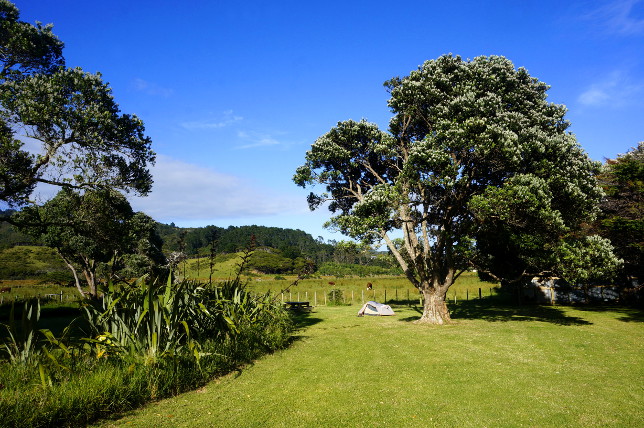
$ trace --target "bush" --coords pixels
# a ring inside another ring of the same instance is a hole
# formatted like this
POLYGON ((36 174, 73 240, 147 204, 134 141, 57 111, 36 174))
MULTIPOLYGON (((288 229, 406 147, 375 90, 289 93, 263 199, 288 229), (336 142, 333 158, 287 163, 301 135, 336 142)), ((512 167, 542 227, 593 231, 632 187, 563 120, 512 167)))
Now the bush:
POLYGON ((394 275, 398 275, 402 274, 402 270, 398 267, 394 268, 390 268, 379 266, 362 265, 341 263, 328 262, 320 265, 318 269, 318 274, 323 275, 327 275, 339 277, 350 276, 358 276, 362 277, 371 276, 394 275))
POLYGON ((133 286, 110 286, 102 300, 85 304, 85 321, 91 328, 87 337, 68 338, 68 328, 59 339, 46 330, 39 332, 37 325, 39 314, 38 307, 25 307, 21 327, 12 322, 6 329, 10 334, 3 339, 3 348, 10 359, 0 360, 0 418, 3 426, 78 426, 115 412, 128 410, 148 401, 169 396, 201 386, 215 376, 220 375, 263 354, 287 346, 293 326, 287 312, 267 295, 251 296, 238 278, 209 286, 188 280, 177 284, 161 283, 142 278, 133 286))
POLYGON ((327 297, 328 306, 329 305, 337 305, 335 306, 343 305, 345 304, 344 299, 343 293, 341 289, 332 289, 328 292, 327 297))

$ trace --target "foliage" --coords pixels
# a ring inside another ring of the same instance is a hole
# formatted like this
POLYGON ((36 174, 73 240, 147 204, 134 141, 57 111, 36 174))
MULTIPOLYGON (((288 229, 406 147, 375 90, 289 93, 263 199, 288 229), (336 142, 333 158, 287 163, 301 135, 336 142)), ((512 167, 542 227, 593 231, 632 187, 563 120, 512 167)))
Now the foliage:
POLYGON ((614 247, 616 255, 624 260, 624 266, 623 273, 625 277, 637 278, 641 285, 644 279, 644 142, 640 142, 637 147, 613 160, 607 160, 599 176, 600 182, 606 194, 601 203, 601 212, 593 226, 594 230, 604 237, 609 239, 614 247))
POLYGON ((599 165, 590 160, 567 129, 566 107, 546 102, 547 85, 501 56, 479 57, 467 62, 457 56, 447 55, 428 61, 405 77, 396 77, 385 83, 391 95, 388 104, 394 114, 387 133, 365 120, 341 122, 315 141, 293 179, 301 187, 322 184, 326 191, 307 197, 312 210, 326 203, 334 215, 327 225, 349 236, 368 242, 384 240, 411 283, 425 294, 426 305, 421 320, 441 324, 450 320, 444 301, 447 291, 459 274, 472 265, 506 279, 513 274, 494 261, 508 252, 511 244, 530 236, 529 245, 512 247, 515 260, 530 260, 529 265, 559 271, 560 266, 552 265, 538 250, 546 244, 556 245, 562 237, 571 236, 583 222, 591 219, 601 194, 594 175, 599 165), (402 246, 397 246, 390 236, 394 230, 403 234, 402 246))
POLYGON ((65 188, 44 205, 27 207, 14 216, 24 232, 39 239, 48 246, 56 250, 74 276, 77 288, 83 294, 76 266, 79 266, 89 287, 90 296, 96 297, 98 292, 97 286, 100 278, 106 282, 117 277, 118 272, 124 267, 126 257, 130 261, 131 271, 151 270, 157 265, 165 263, 165 259, 160 250, 160 241, 154 230, 154 221, 143 213, 134 213, 127 199, 116 190, 89 190, 81 194, 69 189, 65 188))
POLYGON ((327 296, 328 304, 334 306, 343 305, 345 304, 343 292, 341 289, 337 288, 332 288, 327 294, 327 296))
MULTIPOLYGON (((279 274, 296 273, 302 270, 307 264, 307 260, 302 257, 289 257, 282 251, 269 248, 260 248, 254 252, 249 261, 249 268, 265 274, 279 274)), ((291 252, 291 256, 296 255, 291 252)))
POLYGON ((359 276, 361 277, 383 275, 401 275, 402 273, 399 267, 386 267, 356 264, 340 263, 327 262, 320 265, 317 271, 318 274, 322 275, 345 276, 359 276))
POLYGON ((52 32, 52 25, 43 25, 37 22, 35 26, 19 20, 19 12, 15 5, 7 0, 0 0, 0 59, 2 66, 0 76, 4 79, 18 79, 23 76, 35 73, 49 73, 64 65, 64 59, 62 55, 63 44, 52 32))
POLYGON ((78 68, 63 68, 62 44, 52 32, 51 25, 32 25, 19 21, 17 7, 5 0, 0 3, 0 37, 2 44, 0 59, 2 70, 0 77, 0 199, 13 206, 28 205, 30 195, 38 183, 46 183, 58 186, 78 188, 116 188, 144 195, 150 191, 152 179, 147 167, 155 161, 150 138, 145 136, 143 122, 136 115, 121 114, 108 86, 103 82, 100 74, 87 73, 78 68), (40 144, 40 151, 34 155, 24 148, 25 138, 40 144))
POLYGON ((88 330, 86 336, 77 338, 81 330, 57 338, 47 330, 37 330, 35 322, 39 316, 38 308, 25 309, 23 318, 29 321, 21 328, 12 327, 12 334, 1 343, 11 361, 0 361, 0 417, 6 426, 37 426, 84 425, 102 416, 129 409, 148 401, 173 395, 202 385, 216 375, 220 375, 265 353, 287 346, 292 324, 287 313, 267 295, 250 296, 238 278, 213 286, 186 281, 175 284, 155 282, 143 277, 132 286, 113 285, 107 290, 102 301, 85 301, 84 319, 79 325, 88 330), (26 337, 18 336, 16 331, 27 332, 26 337))
POLYGON ((5 332, 1 337, 3 341, 0 355, 4 354, 12 364, 34 365, 37 361, 37 357, 38 347, 37 328, 40 317, 40 305, 39 301, 33 302, 24 302, 24 307, 19 325, 15 320, 14 303, 11 304, 11 308, 8 325, 0 325, 0 327, 4 327, 5 332))
POLYGON ((280 251, 290 258, 296 258, 302 256, 316 261, 330 258, 334 250, 334 246, 315 239, 309 234, 300 230, 260 226, 231 226, 224 228, 211 225, 199 228, 182 228, 171 225, 157 224, 159 234, 164 242, 164 252, 179 251, 179 237, 182 232, 186 232, 185 239, 186 251, 188 255, 208 255, 210 250, 210 243, 216 242, 217 251, 223 253, 235 253, 246 247, 249 236, 254 235, 258 247, 269 247, 280 251))

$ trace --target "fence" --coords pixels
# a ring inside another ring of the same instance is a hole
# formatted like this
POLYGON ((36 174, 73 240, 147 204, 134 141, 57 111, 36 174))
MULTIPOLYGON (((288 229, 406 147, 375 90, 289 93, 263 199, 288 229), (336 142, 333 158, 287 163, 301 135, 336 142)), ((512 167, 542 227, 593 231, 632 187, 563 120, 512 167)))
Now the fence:
POLYGON ((64 293, 61 291, 58 293, 29 293, 25 294, 11 293, 0 293, 0 305, 13 302, 23 302, 28 300, 37 299, 43 301, 64 302, 75 301, 79 299, 79 294, 74 294, 64 293))
MULTIPOLYGON (((326 306, 338 299, 333 299, 333 291, 338 290, 342 296, 342 301, 338 303, 349 305, 358 304, 363 304, 370 300, 387 304, 388 303, 405 304, 410 305, 414 304, 423 305, 423 295, 416 289, 410 289, 390 288, 389 291, 386 287, 378 290, 360 290, 360 291, 337 288, 317 290, 302 290, 283 292, 279 293, 282 302, 303 301, 308 302, 313 306, 326 306)), ((460 300, 482 299, 484 297, 492 296, 496 294, 496 290, 491 287, 479 287, 477 288, 462 288, 447 294, 446 299, 448 303, 456 303, 460 300)))

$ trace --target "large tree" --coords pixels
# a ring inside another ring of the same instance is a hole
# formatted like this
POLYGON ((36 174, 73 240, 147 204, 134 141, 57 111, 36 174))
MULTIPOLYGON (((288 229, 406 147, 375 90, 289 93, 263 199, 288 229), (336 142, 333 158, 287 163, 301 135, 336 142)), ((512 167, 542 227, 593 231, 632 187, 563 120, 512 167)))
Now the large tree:
POLYGON ((0 0, 0 123, 0 199, 13 206, 22 206, 31 203, 30 197, 37 184, 46 183, 63 187, 80 189, 115 188, 144 195, 150 191, 152 179, 147 166, 155 161, 149 137, 145 136, 143 122, 134 115, 122 114, 112 96, 110 87, 103 82, 100 74, 87 73, 78 68, 66 69, 62 55, 62 44, 51 31, 51 26, 33 25, 20 21, 17 7, 5 0, 0 0))
MULTIPOLYGON (((306 155, 306 163, 297 169, 294 180, 300 186, 323 184, 326 192, 308 195, 309 206, 314 209, 326 203, 333 215, 328 225, 351 237, 368 241, 384 240, 409 280, 424 296, 424 311, 420 321, 440 324, 451 321, 445 300, 447 291, 462 272, 489 260, 485 245, 498 225, 506 228, 506 239, 515 239, 520 233, 537 241, 533 246, 526 242, 521 257, 534 257, 531 264, 539 264, 543 259, 539 253, 573 235, 584 220, 590 220, 602 193, 594 177, 600 165, 590 160, 569 131, 565 107, 546 102, 548 86, 501 56, 481 57, 466 61, 457 56, 446 55, 425 63, 405 77, 393 78, 385 83, 391 96, 388 103, 393 115, 387 133, 365 120, 341 122, 315 141, 306 155), (392 238, 402 235, 401 246, 392 238)), ((555 270, 561 265, 549 263, 548 269, 555 270)))

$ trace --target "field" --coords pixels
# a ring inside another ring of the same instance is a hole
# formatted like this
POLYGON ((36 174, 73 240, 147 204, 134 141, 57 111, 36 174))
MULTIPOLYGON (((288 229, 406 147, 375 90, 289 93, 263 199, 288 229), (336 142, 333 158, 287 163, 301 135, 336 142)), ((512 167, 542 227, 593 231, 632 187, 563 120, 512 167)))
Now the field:
MULTIPOLYGON (((516 306, 492 284, 480 282, 474 273, 465 273, 449 291, 449 308, 455 324, 440 327, 422 326, 413 323, 420 315, 419 296, 402 277, 355 278, 313 277, 305 279, 284 292, 296 277, 248 276, 248 288, 257 294, 270 292, 276 299, 309 301, 316 306, 310 314, 297 315, 298 330, 290 347, 261 359, 198 390, 151 404, 144 408, 100 422, 98 426, 190 426, 253 427, 343 426, 514 427, 584 427, 595 426, 638 427, 644 417, 644 314, 641 310, 613 307, 516 306), (396 317, 356 317, 362 301, 371 299, 392 304, 396 317), (344 305, 334 306, 325 300, 332 288, 342 291, 344 305), (369 281, 374 290, 365 289, 369 281)), ((219 262, 214 281, 232 276, 236 260, 219 262)), ((13 282, 18 290, 38 294, 44 285, 13 282)), ((197 271, 186 268, 187 277, 197 277, 197 271)), ((208 280, 203 265, 198 278, 208 280)))
MULTIPOLYGON (((342 277, 342 278, 313 275, 309 278, 301 280, 296 286, 289 287, 297 277, 290 275, 251 275, 247 277, 250 290, 257 293, 263 293, 270 292, 285 301, 309 301, 313 306, 325 305, 325 298, 332 289, 342 290, 343 302, 349 304, 360 304, 366 300, 418 302, 419 292, 402 276, 380 277, 342 277), (372 290, 367 290, 367 283, 372 283, 372 290)), ((480 289, 481 296, 489 296, 496 293, 496 284, 486 283, 480 281, 475 273, 467 272, 462 275, 454 286, 449 289, 448 298, 457 301, 478 298, 480 289)), ((197 263, 196 259, 191 259, 183 270, 183 265, 178 269, 180 274, 185 273, 185 277, 207 282, 209 275, 208 259, 203 258, 197 263)), ((213 280, 221 280, 233 277, 237 268, 238 258, 228 258, 217 263, 213 275, 213 280)))
POLYGON ((200 390, 152 404, 141 410, 104 422, 100 426, 165 426, 278 427, 321 426, 538 427, 640 426, 644 413, 644 325, 641 311, 615 308, 513 307, 495 303, 495 298, 451 304, 455 324, 441 327, 420 326, 411 322, 419 316, 415 307, 395 306, 396 317, 356 317, 357 306, 320 307, 299 319, 301 328, 290 348, 265 357, 238 372, 212 382, 200 390))

